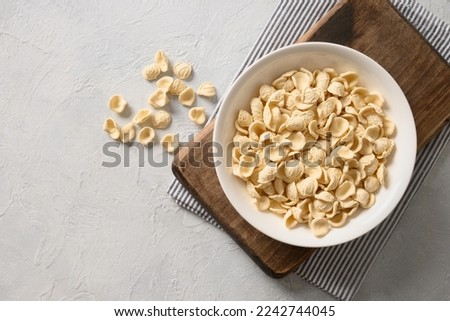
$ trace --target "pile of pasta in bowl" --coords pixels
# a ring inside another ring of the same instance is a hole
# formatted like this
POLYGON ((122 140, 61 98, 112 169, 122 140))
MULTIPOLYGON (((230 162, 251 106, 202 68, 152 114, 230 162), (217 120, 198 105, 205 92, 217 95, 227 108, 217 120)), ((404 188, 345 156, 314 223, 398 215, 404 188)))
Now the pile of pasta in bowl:
POLYGON ((248 192, 259 211, 269 211, 282 217, 287 229, 307 224, 316 237, 323 237, 333 228, 341 227, 362 208, 370 208, 376 201, 376 192, 385 184, 388 159, 394 149, 395 123, 385 115, 383 108, 384 100, 382 95, 358 85, 358 74, 352 71, 338 74, 332 67, 312 71, 302 68, 284 73, 271 84, 261 85, 258 96, 251 99, 249 108, 239 110, 235 125, 236 129, 232 154, 233 174, 246 182, 248 192))

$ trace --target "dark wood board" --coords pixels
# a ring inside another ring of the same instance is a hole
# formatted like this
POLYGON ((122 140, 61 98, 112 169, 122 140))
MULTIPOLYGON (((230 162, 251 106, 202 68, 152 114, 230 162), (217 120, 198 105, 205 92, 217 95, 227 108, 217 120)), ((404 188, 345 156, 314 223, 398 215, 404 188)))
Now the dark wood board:
MULTIPOLYGON (((396 10, 387 0, 344 0, 339 2, 306 33, 297 41, 322 41, 338 43, 356 49, 372 58, 384 67, 396 80, 404 92, 411 106, 417 127, 417 143, 420 150, 442 127, 450 117, 450 68, 444 60, 396 10)), ((172 167, 174 174, 181 182, 221 225, 224 229, 256 263, 262 270, 272 277, 282 277, 294 270, 313 253, 314 249, 291 246, 272 239, 259 232, 245 221, 230 204, 220 186, 214 167, 210 147, 214 122, 210 122, 186 147, 181 148, 174 160, 172 167)))

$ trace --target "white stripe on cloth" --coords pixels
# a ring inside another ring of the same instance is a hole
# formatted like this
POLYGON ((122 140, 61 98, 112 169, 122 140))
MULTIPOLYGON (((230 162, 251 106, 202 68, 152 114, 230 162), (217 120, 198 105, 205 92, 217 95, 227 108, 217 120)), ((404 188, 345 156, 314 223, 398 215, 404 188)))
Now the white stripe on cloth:
MULTIPOLYGON (((367 234, 355 240, 341 245, 319 249, 306 261, 299 268, 295 273, 311 283, 335 297, 341 300, 351 300, 356 293, 374 261, 388 240, 413 197, 417 191, 450 138, 450 123, 423 149, 418 153, 412 180, 400 202, 386 220, 376 228, 367 234)), ((305 32, 336 3, 336 0, 312 0, 308 1, 282 0, 277 7, 274 13, 239 70, 236 77, 257 59, 274 50, 293 43, 301 35, 305 32)), ((430 44, 443 56, 446 61, 450 61, 450 27, 442 21, 423 8, 419 3, 409 0, 394 0, 393 3, 406 19, 410 21, 430 44)), ((177 204, 190 210, 218 228, 221 227, 201 205, 178 181, 174 180, 167 191, 175 200, 177 204)), ((211 118, 215 116, 221 104, 220 100, 211 118)))

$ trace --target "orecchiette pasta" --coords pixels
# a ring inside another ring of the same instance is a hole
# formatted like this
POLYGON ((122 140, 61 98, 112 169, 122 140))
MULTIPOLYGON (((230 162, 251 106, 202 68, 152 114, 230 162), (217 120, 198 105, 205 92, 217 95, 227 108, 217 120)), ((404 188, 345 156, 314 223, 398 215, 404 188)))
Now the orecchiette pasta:
POLYGON ((116 122, 111 118, 109 118, 105 120, 103 124, 103 130, 107 132, 110 136, 112 139, 117 140, 120 138, 120 129, 116 122))
POLYGON ((158 88, 159 89, 166 93, 169 92, 170 89, 173 82, 174 81, 172 77, 168 76, 167 76, 160 78, 156 83, 156 84, 158 88))
POLYGON ((154 60, 154 61, 157 66, 159 66, 161 72, 166 72, 168 69, 168 59, 166 55, 162 50, 158 50, 155 55, 154 60))
POLYGON ((180 103, 185 106, 189 106, 188 107, 192 106, 195 100, 195 94, 194 90, 190 87, 187 87, 180 93, 178 98, 180 103))
POLYGON ((153 126, 154 127, 158 129, 164 129, 168 127, 171 122, 171 116, 167 111, 161 110, 151 116, 151 118, 153 126))
POLYGON ((155 132, 153 128, 146 126, 141 129, 138 134, 138 141, 142 144, 146 146, 155 139, 155 132))
POLYGON ((150 81, 156 79, 159 75, 161 71, 160 66, 156 64, 152 64, 148 66, 147 66, 143 69, 142 74, 145 79, 150 81))
POLYGON ((158 89, 149 97, 148 103, 152 106, 156 108, 161 108, 168 104, 169 100, 165 91, 158 89))
POLYGON ((197 90, 197 93, 199 96, 212 97, 216 95, 216 89, 214 85, 210 82, 205 82, 201 84, 197 90))
POLYGON ((284 73, 270 84, 264 84, 259 89, 257 97, 251 98, 248 109, 239 110, 235 123, 236 133, 233 139, 235 146, 232 153, 233 174, 244 180, 258 210, 269 211, 282 216, 285 226, 290 229, 306 223, 317 237, 325 236, 331 229, 341 227, 361 208, 370 208, 375 202, 375 194, 384 183, 387 174, 386 161, 396 146, 392 137, 396 129, 392 120, 385 116, 383 108, 384 100, 380 94, 358 86, 359 77, 356 72, 350 71, 339 74, 332 68, 310 71, 304 68, 284 73))
POLYGON ((178 148, 179 144, 177 137, 178 136, 176 136, 172 134, 165 134, 167 135, 163 136, 160 142, 163 147, 170 153, 172 153, 178 148))
MULTIPOLYGON (((193 88, 187 87, 183 80, 187 79, 191 76, 193 69, 191 63, 179 62, 172 66, 173 74, 159 78, 161 73, 166 73, 169 69, 169 61, 167 56, 162 50, 158 50, 154 56, 153 63, 142 69, 142 76, 149 81, 156 80, 157 89, 148 97, 148 104, 155 108, 161 108, 169 104, 169 94, 177 96, 180 104, 190 107, 195 103, 196 93, 193 88)), ((112 118, 106 119, 103 124, 103 130, 107 132, 111 138, 126 143, 133 141, 136 136, 136 125, 141 128, 137 135, 137 140, 144 145, 147 145, 155 139, 155 129, 165 129, 170 125, 172 118, 168 112, 163 110, 153 113, 148 109, 141 109, 134 116, 131 122, 120 128, 112 118)), ((254 123, 254 119, 262 121, 262 101, 259 101, 257 108, 261 108, 258 119, 258 111, 254 110, 255 118, 246 111, 242 111, 242 117, 235 125, 241 134, 236 136, 233 140, 241 142, 250 139, 246 136, 249 132, 249 126, 254 123)), ((128 102, 120 95, 114 95, 109 98, 109 108, 116 113, 121 113, 127 108, 128 102)), ((189 110, 189 118, 197 124, 202 125, 206 120, 205 107, 194 107, 189 110)), ((174 152, 178 146, 178 136, 171 134, 163 136, 160 142, 168 152, 174 152)), ((216 87, 210 82, 202 82, 197 90, 199 96, 211 97, 216 96, 216 87)), ((259 206, 265 209, 272 208, 277 209, 275 202, 280 202, 284 200, 285 196, 274 196, 274 199, 264 199, 259 206)), ((254 158, 244 155, 237 151, 235 155, 237 162, 254 163, 254 158)), ((238 175, 249 177, 257 166, 247 169, 236 168, 238 175)), ((283 89, 292 90, 294 85, 288 75, 284 75, 283 89)), ((277 122, 283 121, 280 112, 274 113, 272 125, 277 127, 277 122)), ((387 147, 383 151, 384 145, 380 140, 377 157, 381 157, 387 153, 387 147)), ((254 126, 254 135, 262 135, 259 129, 254 126)), ((280 103, 283 99, 283 95, 271 100, 275 103, 277 98, 280 103)), ((249 188, 249 192, 253 192, 255 188, 252 184, 249 188)), ((375 96, 370 101, 376 101, 377 97, 375 96)), ((252 194, 256 197, 257 192, 252 194)), ((301 144, 301 140, 297 145, 301 144)))
POLYGON ((127 143, 131 141, 135 138, 136 133, 135 131, 135 127, 133 122, 130 122, 121 128, 120 133, 120 138, 123 143, 127 143))
POLYGON ((179 95, 186 87, 185 83, 180 79, 175 79, 172 83, 169 90, 172 95, 179 95))
POLYGON ((203 125, 206 120, 205 108, 203 107, 194 107, 189 110, 189 117, 192 121, 198 125, 203 125))
POLYGON ((115 95, 110 97, 109 106, 112 111, 117 113, 121 113, 124 111, 128 104, 124 97, 120 95, 115 95))
POLYGON ((135 123, 137 125, 141 125, 148 121, 150 119, 151 115, 151 110, 149 109, 142 109, 137 112, 137 113, 133 118, 133 123, 135 123))
POLYGON ((106 130, 104 131, 109 132, 110 130, 118 127, 117 124, 114 119, 110 118, 108 118, 104 121, 103 126, 103 130, 106 130))
POLYGON ((182 62, 178 62, 180 63, 176 63, 173 67, 173 71, 176 76, 180 79, 184 80, 190 77, 192 70, 192 65, 188 63, 182 62))

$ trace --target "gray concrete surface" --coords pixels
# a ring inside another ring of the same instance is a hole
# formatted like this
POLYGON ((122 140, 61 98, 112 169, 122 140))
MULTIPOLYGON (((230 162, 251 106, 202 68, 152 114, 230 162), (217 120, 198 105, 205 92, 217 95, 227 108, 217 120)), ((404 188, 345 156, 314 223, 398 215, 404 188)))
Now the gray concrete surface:
MULTIPOLYGON (((195 74, 190 83, 194 86, 208 80, 215 83, 221 96, 275 8, 276 1, 134 1, 131 5, 120 1, 111 6, 108 1, 60 2, 22 1, 0 3, 0 90, 2 99, 0 118, 0 300, 92 300, 195 300, 199 299, 220 300, 327 300, 332 298, 294 275, 276 281, 265 276, 228 236, 175 204, 165 192, 172 178, 170 168, 137 167, 137 153, 132 151, 130 167, 103 168, 102 146, 110 140, 101 129, 102 121, 113 114, 106 108, 110 94, 122 93, 129 101, 133 111, 145 106, 147 98, 154 87, 140 77, 141 68, 151 62, 154 51, 163 47, 172 61, 187 60, 194 64, 195 74)), ((362 286, 356 299, 449 299, 450 221, 449 210, 450 146, 444 152, 362 286)), ((173 123, 168 130, 158 132, 158 137, 169 131, 180 131, 182 139, 199 129, 187 119, 187 109, 172 103, 173 123)), ((420 1, 448 22, 449 1, 420 1)), ((211 112, 215 102, 198 100, 211 112)), ((161 159, 161 151, 159 145, 153 150, 156 157, 161 159)), ((117 118, 123 124, 130 118, 117 118)))

